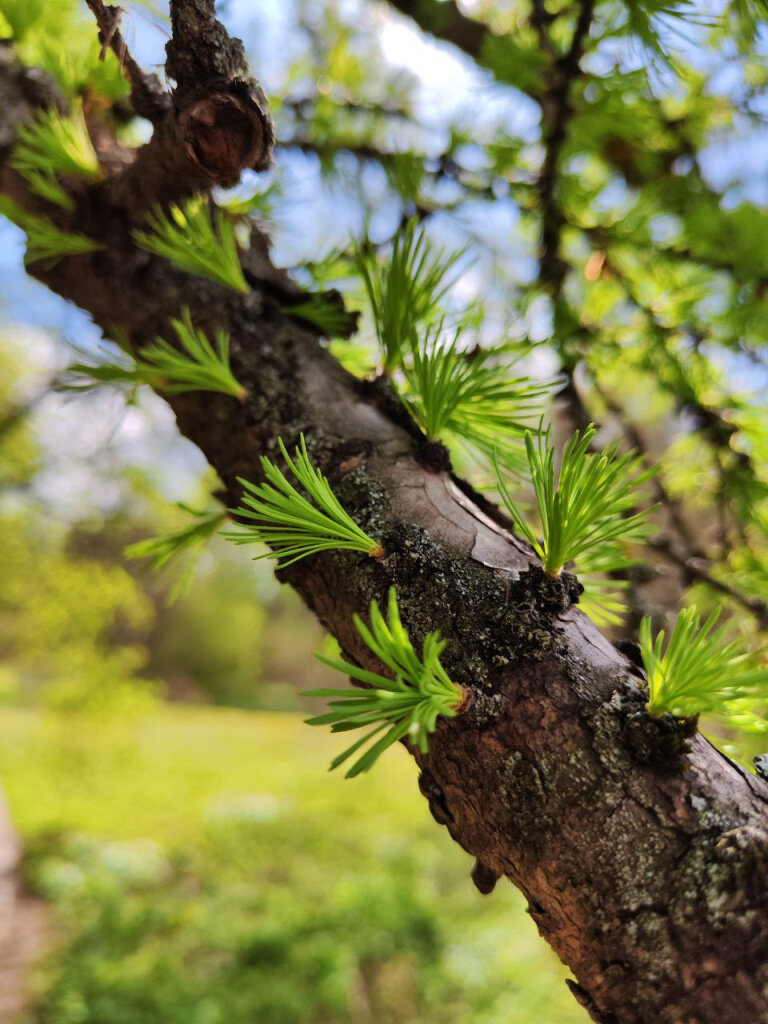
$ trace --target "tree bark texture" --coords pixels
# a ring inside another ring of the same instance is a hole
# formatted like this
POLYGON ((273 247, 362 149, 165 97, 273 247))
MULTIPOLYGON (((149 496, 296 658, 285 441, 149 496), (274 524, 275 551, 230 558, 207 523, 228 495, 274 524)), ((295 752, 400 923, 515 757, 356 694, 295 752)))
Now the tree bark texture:
MULTIPOLYGON (((491 891, 496 877, 507 877, 523 891, 540 932, 575 974, 572 990, 594 1020, 606 1024, 768 1024, 768 784, 735 766, 699 735, 686 739, 683 725, 646 716, 639 669, 607 641, 577 607, 579 584, 567 572, 557 584, 545 578, 534 554, 493 508, 452 475, 444 450, 426 442, 384 382, 360 382, 341 369, 312 330, 289 314, 300 290, 270 262, 266 240, 255 228, 242 262, 251 290, 245 297, 175 270, 169 263, 136 248, 129 232, 149 203, 201 188, 200 151, 189 143, 189 110, 217 96, 203 121, 217 130, 205 173, 217 164, 211 153, 235 154, 225 171, 253 160, 254 118, 267 134, 261 94, 253 91, 225 33, 183 34, 178 19, 212 17, 212 3, 173 3, 176 33, 168 51, 181 79, 191 67, 195 94, 178 96, 156 128, 154 138, 127 168, 100 186, 79 189, 74 213, 46 210, 60 225, 100 240, 103 250, 28 268, 51 289, 88 311, 108 335, 120 329, 138 349, 159 334, 169 338, 169 321, 187 306, 197 326, 231 334, 233 370, 250 394, 245 402, 197 392, 170 399, 181 432, 199 446, 224 481, 230 506, 239 503, 238 476, 260 480, 260 455, 275 455, 278 436, 291 446, 303 431, 313 458, 326 472, 349 512, 386 550, 381 562, 349 551, 314 555, 281 572, 354 660, 370 669, 379 668, 353 627, 352 618, 396 586, 404 622, 417 646, 427 632, 438 628, 449 642, 442 660, 453 679, 472 692, 469 707, 455 719, 441 720, 426 755, 413 751, 421 772, 419 782, 433 815, 477 861, 472 877, 482 891, 491 891), (232 90, 239 106, 224 115, 218 105, 232 90), (237 137, 227 146, 228 125, 237 137)), ((41 207, 6 163, 18 126, 56 96, 39 74, 20 67, 7 46, 0 53, 0 188, 29 209, 41 207)))

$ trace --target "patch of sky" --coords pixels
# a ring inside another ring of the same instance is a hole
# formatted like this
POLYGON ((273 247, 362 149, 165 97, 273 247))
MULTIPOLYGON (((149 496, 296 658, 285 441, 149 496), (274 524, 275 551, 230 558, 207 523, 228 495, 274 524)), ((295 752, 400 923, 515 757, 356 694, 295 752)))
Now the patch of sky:
POLYGON ((652 240, 656 245, 663 246, 668 246, 682 236, 683 224, 679 218, 671 214, 660 214, 650 218, 649 223, 649 228, 652 240))

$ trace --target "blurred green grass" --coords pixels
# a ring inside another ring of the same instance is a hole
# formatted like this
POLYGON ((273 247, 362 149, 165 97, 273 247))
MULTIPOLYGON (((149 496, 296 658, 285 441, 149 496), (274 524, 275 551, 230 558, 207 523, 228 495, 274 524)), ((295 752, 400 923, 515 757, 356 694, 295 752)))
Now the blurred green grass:
POLYGON ((31 977, 35 1003, 25 1020, 39 1024, 506 1024, 575 1024, 586 1019, 564 986, 565 971, 537 935, 519 894, 503 882, 489 898, 480 896, 469 881, 470 860, 431 819, 416 787, 416 767, 402 749, 392 750, 373 774, 350 782, 325 770, 340 739, 305 727, 298 716, 167 706, 142 719, 47 715, 16 709, 0 710, 0 773, 13 818, 25 841, 27 884, 54 904, 56 944, 31 977))

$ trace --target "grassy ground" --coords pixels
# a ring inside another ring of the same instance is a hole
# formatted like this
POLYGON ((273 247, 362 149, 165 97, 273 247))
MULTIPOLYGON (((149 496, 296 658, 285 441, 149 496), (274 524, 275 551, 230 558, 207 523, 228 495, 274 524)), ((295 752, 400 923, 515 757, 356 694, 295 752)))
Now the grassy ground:
POLYGON ((15 710, 0 711, 0 773, 13 817, 27 845, 26 871, 31 886, 55 904, 57 946, 31 979, 37 1002, 28 1019, 38 1024, 454 1024, 584 1024, 585 1018, 565 989, 562 969, 536 934, 517 894, 503 883, 491 897, 481 897, 469 882, 470 859, 433 823, 417 791, 415 766, 401 750, 390 751, 370 776, 351 781, 325 771, 338 740, 306 727, 295 716, 167 707, 148 718, 130 721, 52 718, 15 710))

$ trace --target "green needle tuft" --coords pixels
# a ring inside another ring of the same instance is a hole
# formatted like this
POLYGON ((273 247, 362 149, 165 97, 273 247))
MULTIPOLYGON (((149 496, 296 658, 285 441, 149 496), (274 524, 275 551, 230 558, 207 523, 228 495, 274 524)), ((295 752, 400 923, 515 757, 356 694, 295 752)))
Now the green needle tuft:
POLYGON ((403 401, 430 440, 453 438, 491 461, 494 456, 509 471, 521 475, 527 467, 521 438, 532 421, 540 420, 542 401, 551 391, 554 384, 511 375, 510 354, 507 350, 462 349, 458 347, 459 333, 450 342, 440 338, 443 326, 442 321, 427 333, 422 345, 414 347, 403 367, 407 388, 403 401))
POLYGON ((172 604, 189 586, 199 556, 209 541, 220 529, 227 517, 227 513, 222 511, 212 513, 196 510, 184 504, 178 506, 195 518, 191 523, 177 530, 133 543, 124 549, 125 557, 132 559, 150 558, 149 567, 154 571, 158 572, 175 562, 183 561, 183 568, 169 595, 172 604))
POLYGON ((582 433, 577 430, 565 449, 559 473, 555 468, 555 450, 552 444, 550 428, 534 436, 528 431, 525 435, 526 455, 536 500, 543 539, 541 543, 506 487, 497 463, 498 487, 503 501, 514 521, 542 559, 545 572, 554 579, 571 560, 577 562, 587 554, 604 551, 606 544, 640 538, 648 529, 646 519, 650 509, 632 513, 639 500, 638 487, 656 471, 642 469, 642 457, 631 452, 619 456, 612 448, 592 454, 588 450, 597 430, 592 424, 582 433))
POLYGON ((728 712, 732 705, 737 713, 742 713, 742 702, 751 700, 763 704, 768 703, 768 668, 757 666, 754 654, 739 652, 734 641, 725 642, 727 624, 714 629, 719 616, 719 609, 715 610, 702 625, 695 606, 691 606, 680 613, 664 650, 665 630, 660 631, 653 640, 651 618, 643 617, 640 633, 641 652, 648 679, 649 694, 648 709, 651 714, 658 716, 668 712, 678 717, 688 717, 705 713, 728 712))
POLYGON ((93 252, 102 248, 101 244, 85 236, 61 230, 46 218, 29 213, 6 196, 0 196, 0 214, 6 217, 24 231, 27 236, 26 262, 31 263, 47 261, 51 265, 66 256, 93 252))
POLYGON ((396 236, 389 260, 382 266, 369 242, 356 253, 356 265, 365 285, 381 350, 384 372, 389 375, 400 366, 407 350, 413 347, 417 332, 437 320, 440 301, 455 281, 449 275, 463 255, 463 251, 450 256, 436 253, 415 220, 411 220, 396 236))
POLYGON ((201 196, 189 200, 181 206, 171 204, 167 210, 157 209, 146 218, 149 231, 136 230, 133 234, 134 240, 139 247, 166 259, 185 272, 210 279, 241 294, 246 294, 249 289, 242 270, 233 225, 228 217, 201 196))
POLYGON ((273 549, 258 558, 278 558, 278 567, 284 568, 305 557, 326 550, 355 550, 379 559, 383 553, 381 545, 366 534, 352 519, 336 497, 330 484, 321 472, 312 465, 303 434, 293 460, 281 440, 280 449, 290 473, 310 497, 305 498, 287 478, 281 469, 267 458, 262 456, 261 462, 266 482, 258 486, 240 478, 244 491, 241 506, 233 511, 234 516, 250 521, 242 524, 246 532, 225 534, 236 544, 265 543, 273 549))
POLYGON ((74 101, 69 115, 62 117, 54 107, 40 113, 36 121, 19 129, 17 142, 10 163, 27 181, 32 189, 47 200, 67 209, 73 209, 73 201, 58 180, 59 176, 68 175, 92 182, 102 179, 102 173, 83 115, 81 102, 74 101))
POLYGON ((422 658, 418 656, 401 621, 395 589, 389 591, 387 621, 374 600, 370 606, 370 628, 355 614, 354 619, 356 628, 369 649, 390 671, 394 679, 358 667, 343 660, 316 655, 321 662, 365 684, 365 689, 320 689, 307 692, 304 696, 330 698, 330 711, 307 720, 310 725, 331 725, 333 733, 368 728, 365 734, 331 762, 332 771, 370 742, 367 750, 353 763, 345 777, 352 777, 369 770, 384 751, 405 736, 423 752, 428 752, 428 736, 435 730, 438 717, 454 717, 468 698, 466 691, 451 680, 438 660, 446 645, 438 631, 430 632, 424 639, 422 658))
POLYGON ((78 363, 69 367, 65 387, 76 390, 85 390, 101 384, 117 384, 146 385, 167 394, 177 394, 193 391, 208 391, 224 393, 243 401, 248 393, 232 374, 229 362, 229 336, 223 331, 217 331, 213 345, 203 331, 193 326, 189 312, 185 310, 181 318, 170 321, 179 342, 178 348, 159 337, 147 345, 134 357, 120 351, 110 354, 103 353, 96 361, 78 363))

